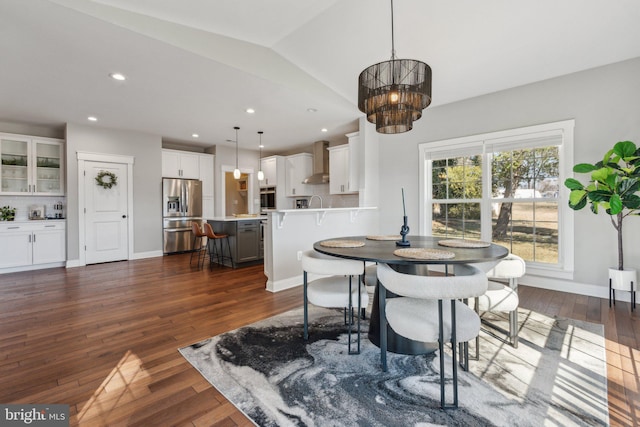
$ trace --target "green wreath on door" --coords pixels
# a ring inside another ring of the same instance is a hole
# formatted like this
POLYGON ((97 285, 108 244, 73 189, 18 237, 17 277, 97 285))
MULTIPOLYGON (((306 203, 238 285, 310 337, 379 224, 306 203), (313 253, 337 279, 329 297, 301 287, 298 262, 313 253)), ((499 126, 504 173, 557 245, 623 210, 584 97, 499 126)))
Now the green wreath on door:
POLYGON ((95 178, 98 185, 106 189, 110 189, 117 184, 117 177, 114 173, 107 171, 101 170, 95 178))

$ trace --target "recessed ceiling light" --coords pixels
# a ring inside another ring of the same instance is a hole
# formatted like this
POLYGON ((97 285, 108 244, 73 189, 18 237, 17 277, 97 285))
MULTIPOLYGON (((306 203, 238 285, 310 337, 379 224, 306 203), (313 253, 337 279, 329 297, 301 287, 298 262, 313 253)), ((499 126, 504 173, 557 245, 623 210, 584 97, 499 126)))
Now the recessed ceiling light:
POLYGON ((98 120, 97 117, 93 116, 89 116, 87 119, 90 121, 93 121, 94 122, 98 120))
POLYGON ((328 132, 328 129, 327 128, 323 128, 322 127, 321 132, 328 132))
POLYGON ((255 110, 252 108, 248 108, 244 111, 247 111, 245 112, 251 114, 255 113, 255 110))
POLYGON ((119 73, 112 73, 111 72, 110 77, 115 80, 122 81, 126 80, 126 78, 123 74, 119 73))
POLYGON ((311 113, 314 113, 318 111, 316 108, 308 108, 307 111, 311 113))
POLYGON ((199 134, 195 133, 193 133, 192 136, 194 138, 199 138, 199 134))

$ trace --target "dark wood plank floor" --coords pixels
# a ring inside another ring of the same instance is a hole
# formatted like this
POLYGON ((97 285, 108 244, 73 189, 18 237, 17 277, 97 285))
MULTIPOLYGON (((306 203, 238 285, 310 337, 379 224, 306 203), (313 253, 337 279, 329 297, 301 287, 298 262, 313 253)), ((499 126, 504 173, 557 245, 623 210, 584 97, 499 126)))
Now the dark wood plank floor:
MULTIPOLYGON (((200 270, 189 267, 188 254, 142 260, 103 264, 71 269, 54 269, 0 275, 0 403, 62 403, 70 405, 72 425, 123 425, 246 426, 253 425, 177 353, 178 348, 288 310, 301 305, 301 288, 273 294, 264 290, 265 277, 260 266, 239 269, 221 268, 200 270)), ((606 336, 610 417, 612 426, 640 425, 640 351, 640 321, 637 315, 630 315, 629 304, 619 303, 613 311, 606 300, 521 286, 521 305, 549 315, 557 315, 604 324, 606 336)))

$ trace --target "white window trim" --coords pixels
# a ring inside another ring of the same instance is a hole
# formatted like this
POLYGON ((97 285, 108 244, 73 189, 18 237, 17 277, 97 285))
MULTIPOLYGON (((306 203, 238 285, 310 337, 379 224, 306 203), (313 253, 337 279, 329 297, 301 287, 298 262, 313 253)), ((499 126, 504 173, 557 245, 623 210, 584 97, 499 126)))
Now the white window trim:
MULTIPOLYGON (((430 210, 426 209, 427 201, 431 199, 431 158, 446 154, 453 155, 457 151, 468 153, 476 150, 486 158, 487 147, 513 143, 518 141, 535 140, 536 136, 560 135, 562 139, 559 149, 560 163, 558 169, 559 188, 558 213, 558 225, 559 231, 558 252, 559 260, 557 265, 527 262, 527 274, 547 277, 573 280, 574 266, 574 214, 567 204, 569 192, 563 183, 571 174, 573 163, 573 144, 575 119, 563 121, 448 139, 418 144, 419 158, 419 208, 420 220, 419 225, 420 235, 431 235, 432 214, 430 210)), ((483 161, 483 199, 490 200, 491 179, 489 162, 483 161)), ((483 213, 481 225, 483 232, 481 239, 491 241, 491 235, 486 236, 491 229, 491 216, 483 213)), ((485 203, 489 208, 491 203, 485 203)))

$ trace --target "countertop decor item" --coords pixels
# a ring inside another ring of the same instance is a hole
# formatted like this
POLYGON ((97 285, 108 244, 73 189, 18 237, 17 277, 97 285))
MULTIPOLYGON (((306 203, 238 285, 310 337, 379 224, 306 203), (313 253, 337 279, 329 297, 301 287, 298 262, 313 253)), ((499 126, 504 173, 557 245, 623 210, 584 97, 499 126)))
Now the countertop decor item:
POLYGON ((7 205, 0 208, 0 220, 3 221, 14 221, 16 212, 16 208, 7 205))
POLYGON ((113 173, 108 171, 102 170, 97 175, 95 178, 97 185, 101 186, 106 189, 110 189, 117 184, 117 176, 113 173))
POLYGON ((406 247, 410 246, 410 242, 407 240, 407 236, 410 230, 408 224, 408 218, 406 214, 405 200, 404 193, 404 188, 402 188, 402 192, 403 214, 403 224, 401 228, 400 235, 402 236, 402 240, 396 241, 396 246, 406 247))
POLYGON ((361 72, 358 81, 358 109, 366 114, 368 121, 376 125, 376 131, 385 134, 395 134, 410 131, 413 126, 413 122, 421 118, 422 110, 428 107, 431 102, 431 90, 432 72, 430 66, 423 62, 411 59, 397 59, 395 53, 393 17, 393 0, 391 0, 391 59, 370 66, 361 72))

